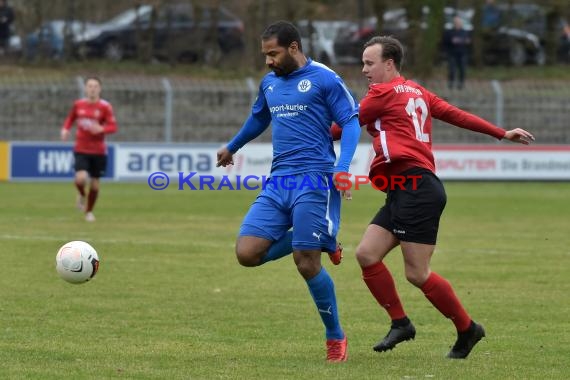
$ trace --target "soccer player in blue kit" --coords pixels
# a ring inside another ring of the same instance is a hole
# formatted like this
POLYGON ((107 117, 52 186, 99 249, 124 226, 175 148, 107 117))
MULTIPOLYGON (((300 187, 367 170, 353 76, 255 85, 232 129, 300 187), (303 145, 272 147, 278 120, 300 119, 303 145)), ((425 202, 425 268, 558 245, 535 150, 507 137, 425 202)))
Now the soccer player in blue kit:
POLYGON ((218 166, 233 164, 233 154, 272 125, 273 156, 270 179, 250 208, 242 223, 236 243, 236 253, 239 264, 249 267, 257 266, 292 253, 298 270, 306 282, 326 330, 327 361, 340 362, 347 360, 347 338, 340 324, 333 281, 321 263, 321 251, 334 255, 330 258, 335 263, 334 254, 339 255, 336 238, 340 220, 341 196, 334 183, 335 173, 348 172, 359 139, 358 106, 340 77, 329 68, 304 56, 299 31, 289 22, 279 21, 266 28, 261 37, 261 45, 266 64, 272 71, 263 77, 251 114, 235 137, 217 152, 218 166), (340 157, 336 165, 330 126, 333 121, 343 128, 340 157))

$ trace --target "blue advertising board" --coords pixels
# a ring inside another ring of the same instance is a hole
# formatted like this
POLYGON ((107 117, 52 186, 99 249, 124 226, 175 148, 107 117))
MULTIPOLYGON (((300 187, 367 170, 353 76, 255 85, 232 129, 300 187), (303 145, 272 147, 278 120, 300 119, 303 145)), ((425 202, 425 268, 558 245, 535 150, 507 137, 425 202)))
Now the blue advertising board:
MULTIPOLYGON (((73 178, 74 174, 74 165, 73 146, 69 144, 59 143, 37 143, 11 142, 11 180, 24 179, 64 179, 73 178)), ((108 157, 106 175, 105 177, 114 178, 114 170, 115 148, 111 144, 108 148, 108 157)))

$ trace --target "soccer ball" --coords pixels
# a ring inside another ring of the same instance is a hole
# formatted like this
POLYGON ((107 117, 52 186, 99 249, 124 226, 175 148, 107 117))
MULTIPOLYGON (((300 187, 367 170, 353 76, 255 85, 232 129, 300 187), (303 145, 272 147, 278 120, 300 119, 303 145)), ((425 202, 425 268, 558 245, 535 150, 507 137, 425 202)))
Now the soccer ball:
POLYGON ((72 241, 63 245, 59 250, 56 257, 56 269, 61 278, 68 282, 75 284, 80 284, 88 281, 96 275, 99 265, 99 259, 97 253, 93 247, 87 243, 82 241, 72 241))

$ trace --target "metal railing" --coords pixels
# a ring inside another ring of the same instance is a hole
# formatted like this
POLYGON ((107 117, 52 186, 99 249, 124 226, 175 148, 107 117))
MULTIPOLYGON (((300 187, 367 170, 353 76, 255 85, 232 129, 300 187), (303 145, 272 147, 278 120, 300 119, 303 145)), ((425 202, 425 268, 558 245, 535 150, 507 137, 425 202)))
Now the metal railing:
MULTIPOLYGON (((103 77, 103 97, 113 104, 119 127, 119 133, 109 136, 110 141, 157 142, 224 142, 231 138, 239 129, 249 114, 251 105, 257 94, 258 82, 250 78, 231 80, 215 80, 163 77, 132 77, 103 77)), ((539 143, 570 144, 570 83, 555 81, 514 80, 505 82, 493 81, 468 81, 464 90, 449 90, 445 82, 437 81, 422 83, 426 88, 455 105, 507 129, 519 127, 533 131, 539 143)), ((33 78, 15 78, 3 79, 0 83, 0 140, 33 140, 56 141, 59 137, 59 130, 75 99, 83 93, 83 77, 44 80, 33 78)), ((438 143, 485 143, 492 142, 489 137, 449 126, 435 120, 433 128, 433 142, 438 143)), ((362 81, 348 81, 349 87, 359 96, 365 95, 366 83, 362 81)), ((262 134, 257 141, 270 141, 270 132, 262 134)), ((365 133, 362 140, 368 140, 365 133)))

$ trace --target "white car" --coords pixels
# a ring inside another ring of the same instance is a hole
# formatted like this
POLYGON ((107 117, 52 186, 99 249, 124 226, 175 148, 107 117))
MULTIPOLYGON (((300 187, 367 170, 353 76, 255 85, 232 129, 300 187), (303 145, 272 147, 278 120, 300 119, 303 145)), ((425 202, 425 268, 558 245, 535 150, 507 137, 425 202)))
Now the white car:
POLYGON ((313 21, 309 24, 309 20, 301 20, 296 23, 301 35, 301 41, 304 53, 313 59, 326 65, 334 65, 338 63, 334 52, 334 42, 340 29, 347 27, 352 23, 348 21, 313 21), (312 33, 309 31, 311 25, 312 33))

